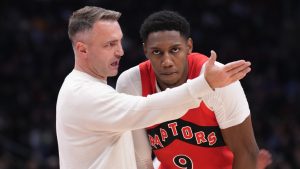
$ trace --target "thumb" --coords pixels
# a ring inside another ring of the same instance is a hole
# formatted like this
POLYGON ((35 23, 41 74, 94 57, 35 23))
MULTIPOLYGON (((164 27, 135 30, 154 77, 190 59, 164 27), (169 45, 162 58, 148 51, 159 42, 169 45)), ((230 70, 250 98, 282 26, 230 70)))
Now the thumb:
POLYGON ((207 65, 210 66, 214 65, 215 60, 216 62, 217 55, 215 51, 213 50, 211 50, 211 54, 209 60, 208 58, 208 62, 207 65))

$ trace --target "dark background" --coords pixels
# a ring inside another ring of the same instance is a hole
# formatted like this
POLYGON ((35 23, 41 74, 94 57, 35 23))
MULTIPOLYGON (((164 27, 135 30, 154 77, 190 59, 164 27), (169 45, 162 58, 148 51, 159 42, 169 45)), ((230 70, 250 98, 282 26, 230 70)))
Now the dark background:
MULTIPOLYGON (((74 57, 70 42, 67 36, 67 25, 69 17, 73 11, 87 5, 95 5, 123 12, 120 22, 124 33, 124 46, 125 54, 121 61, 120 73, 146 59, 142 52, 142 46, 138 32, 143 19, 151 13, 163 9, 175 10, 187 18, 191 25, 195 51, 208 55, 210 50, 214 49, 218 54, 218 61, 225 63, 239 59, 245 59, 252 62, 252 71, 246 78, 241 81, 249 101, 256 138, 260 147, 269 149, 273 156, 273 165, 268 168, 275 169, 289 169, 300 168, 300 120, 299 116, 300 96, 299 54, 300 22, 300 0, 254 0, 250 1, 240 0, 153 0, 149 1, 137 0, 81 0, 66 1, 52 0, 8 1, 1 0, 0 5, 0 73, 1 77, 0 94, 0 169, 58 169, 58 154, 55 127, 55 108, 57 95, 64 78, 73 68, 74 57)), ((108 83, 114 87, 116 78, 111 78, 108 83)))

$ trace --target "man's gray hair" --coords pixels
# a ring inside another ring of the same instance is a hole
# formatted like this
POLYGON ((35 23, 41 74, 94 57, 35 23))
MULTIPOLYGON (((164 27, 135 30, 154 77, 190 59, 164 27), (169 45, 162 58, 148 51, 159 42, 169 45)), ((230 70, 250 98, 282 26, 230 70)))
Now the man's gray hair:
POLYGON ((120 18, 121 14, 120 12, 115 11, 93 6, 85 6, 85 7, 78 10, 74 12, 73 13, 69 20, 68 31, 68 35, 73 44, 74 37, 77 33, 86 31, 92 29, 94 23, 100 20, 107 20, 116 21, 120 18))

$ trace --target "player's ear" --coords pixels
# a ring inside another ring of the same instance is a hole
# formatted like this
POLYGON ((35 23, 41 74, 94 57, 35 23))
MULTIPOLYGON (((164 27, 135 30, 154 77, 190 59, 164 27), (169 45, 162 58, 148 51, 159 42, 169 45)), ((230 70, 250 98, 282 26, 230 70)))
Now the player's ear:
POLYGON ((188 48, 188 52, 189 54, 192 53, 193 49, 193 42, 192 38, 188 38, 187 43, 188 48))
POLYGON ((146 44, 145 43, 141 43, 143 44, 143 50, 144 54, 148 59, 147 55, 147 51, 146 44))

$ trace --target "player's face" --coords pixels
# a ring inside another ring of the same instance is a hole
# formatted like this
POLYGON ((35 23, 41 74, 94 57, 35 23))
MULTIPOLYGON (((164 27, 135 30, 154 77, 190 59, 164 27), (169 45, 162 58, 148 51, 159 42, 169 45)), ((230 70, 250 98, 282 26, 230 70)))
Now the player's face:
POLYGON ((192 52, 192 40, 182 37, 178 31, 160 31, 158 32, 154 32, 149 34, 148 38, 144 45, 144 52, 147 57, 151 63, 157 78, 158 83, 162 89, 168 88, 175 87, 182 84, 182 83, 186 82, 187 78, 188 70, 187 55, 192 52))
POLYGON ((118 72, 119 62, 121 57, 124 53, 121 43, 122 37, 123 35, 120 27, 118 21, 97 21, 94 25, 92 30, 88 37, 87 48, 87 60, 88 66, 90 70, 94 75, 104 77, 105 79, 110 76, 115 76, 118 72))

